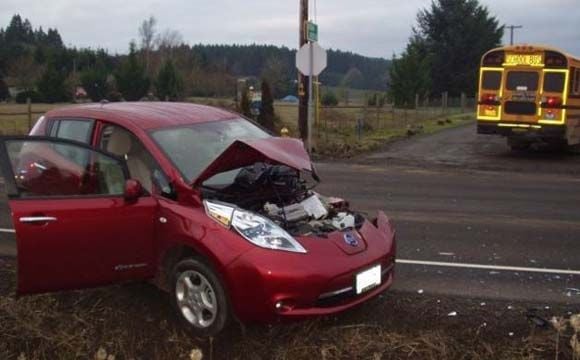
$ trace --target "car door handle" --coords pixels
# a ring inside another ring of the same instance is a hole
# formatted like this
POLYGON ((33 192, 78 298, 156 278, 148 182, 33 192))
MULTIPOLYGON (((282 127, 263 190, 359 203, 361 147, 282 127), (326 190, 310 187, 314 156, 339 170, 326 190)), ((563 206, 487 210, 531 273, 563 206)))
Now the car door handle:
POLYGON ((22 223, 39 223, 56 222, 58 218, 54 217, 43 216, 39 216, 37 217, 22 217, 18 220, 22 223))

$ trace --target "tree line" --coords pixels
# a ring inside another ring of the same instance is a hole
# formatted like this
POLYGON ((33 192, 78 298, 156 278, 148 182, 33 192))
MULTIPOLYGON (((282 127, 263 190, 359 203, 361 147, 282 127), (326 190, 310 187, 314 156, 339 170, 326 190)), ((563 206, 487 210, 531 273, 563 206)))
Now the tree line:
MULTIPOLYGON (((158 30, 156 18, 151 17, 143 21, 138 28, 139 39, 129 44, 128 54, 111 54, 105 49, 66 47, 57 29, 33 28, 31 22, 16 14, 5 28, 0 28, 0 101, 9 97, 8 86, 19 89, 21 93, 17 100, 22 100, 29 97, 34 101, 55 102, 71 101, 77 95, 77 87, 81 86, 92 101, 109 100, 136 100, 146 97, 175 100, 191 96, 200 97, 233 97, 236 93, 237 79, 246 77, 250 84, 259 87, 262 80, 267 80, 271 87, 271 94, 277 98, 296 93, 295 50, 284 47, 261 45, 188 45, 179 32, 171 29, 158 30)), ((390 60, 369 58, 348 52, 329 50, 329 67, 320 79, 325 85, 386 91, 390 60)))

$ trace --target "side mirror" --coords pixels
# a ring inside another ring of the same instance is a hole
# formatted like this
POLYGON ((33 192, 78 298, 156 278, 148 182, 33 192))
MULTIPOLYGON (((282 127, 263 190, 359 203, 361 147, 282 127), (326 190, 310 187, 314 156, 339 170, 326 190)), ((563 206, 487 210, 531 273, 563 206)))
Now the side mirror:
POLYGON ((144 194, 144 190, 142 185, 141 184, 138 180, 130 179, 125 182, 124 194, 124 198, 126 202, 131 202, 129 203, 135 202, 144 194))

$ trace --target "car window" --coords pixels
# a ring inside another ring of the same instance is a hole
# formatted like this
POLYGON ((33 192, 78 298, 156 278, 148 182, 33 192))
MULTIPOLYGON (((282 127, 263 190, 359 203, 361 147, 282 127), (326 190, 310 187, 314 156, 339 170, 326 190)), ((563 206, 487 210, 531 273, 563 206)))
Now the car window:
POLYGON ((154 158, 137 137, 129 131, 121 127, 114 125, 105 125, 101 134, 99 145, 102 150, 112 153, 125 159, 128 167, 131 178, 138 180, 149 193, 156 193, 170 198, 174 198, 174 191, 167 178, 154 158))
POLYGON ((65 143, 57 143, 46 140, 7 140, 6 149, 14 175, 16 186, 21 197, 39 197, 86 196, 123 195, 125 179, 122 163, 117 159, 77 145, 65 143), (79 164, 77 159, 84 159, 84 163, 79 164))
MULTIPOLYGON (((76 141, 89 144, 91 138, 93 126, 93 120, 70 120, 54 120, 50 130, 49 136, 63 139, 76 141)), ((54 149, 62 155, 70 157, 72 161, 81 166, 88 160, 83 157, 87 154, 80 152, 72 155, 67 147, 63 147, 60 145, 54 145, 54 149)))
POLYGON ((50 133, 50 136, 59 138, 64 139, 72 140, 85 143, 89 143, 92 134, 93 126, 94 121, 90 120, 86 120, 82 119, 76 120, 62 119, 64 120, 55 120, 52 125, 50 133))

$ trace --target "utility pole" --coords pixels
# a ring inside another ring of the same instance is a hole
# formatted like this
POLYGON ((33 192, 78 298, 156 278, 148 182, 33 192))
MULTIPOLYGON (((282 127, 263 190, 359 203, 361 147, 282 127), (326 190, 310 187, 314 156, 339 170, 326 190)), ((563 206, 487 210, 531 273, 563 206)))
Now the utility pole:
POLYGON ((521 25, 506 25, 505 27, 509 29, 510 31, 510 45, 513 45, 514 43, 514 30, 518 29, 522 29, 524 27, 521 25))
MULTIPOLYGON (((299 115, 298 120, 299 130, 301 139, 305 142, 308 138, 308 121, 309 91, 308 87, 309 81, 309 77, 305 76, 298 72, 299 115)), ((309 19, 309 0, 300 0, 299 25, 299 48, 300 48, 307 43, 306 25, 309 19)))

